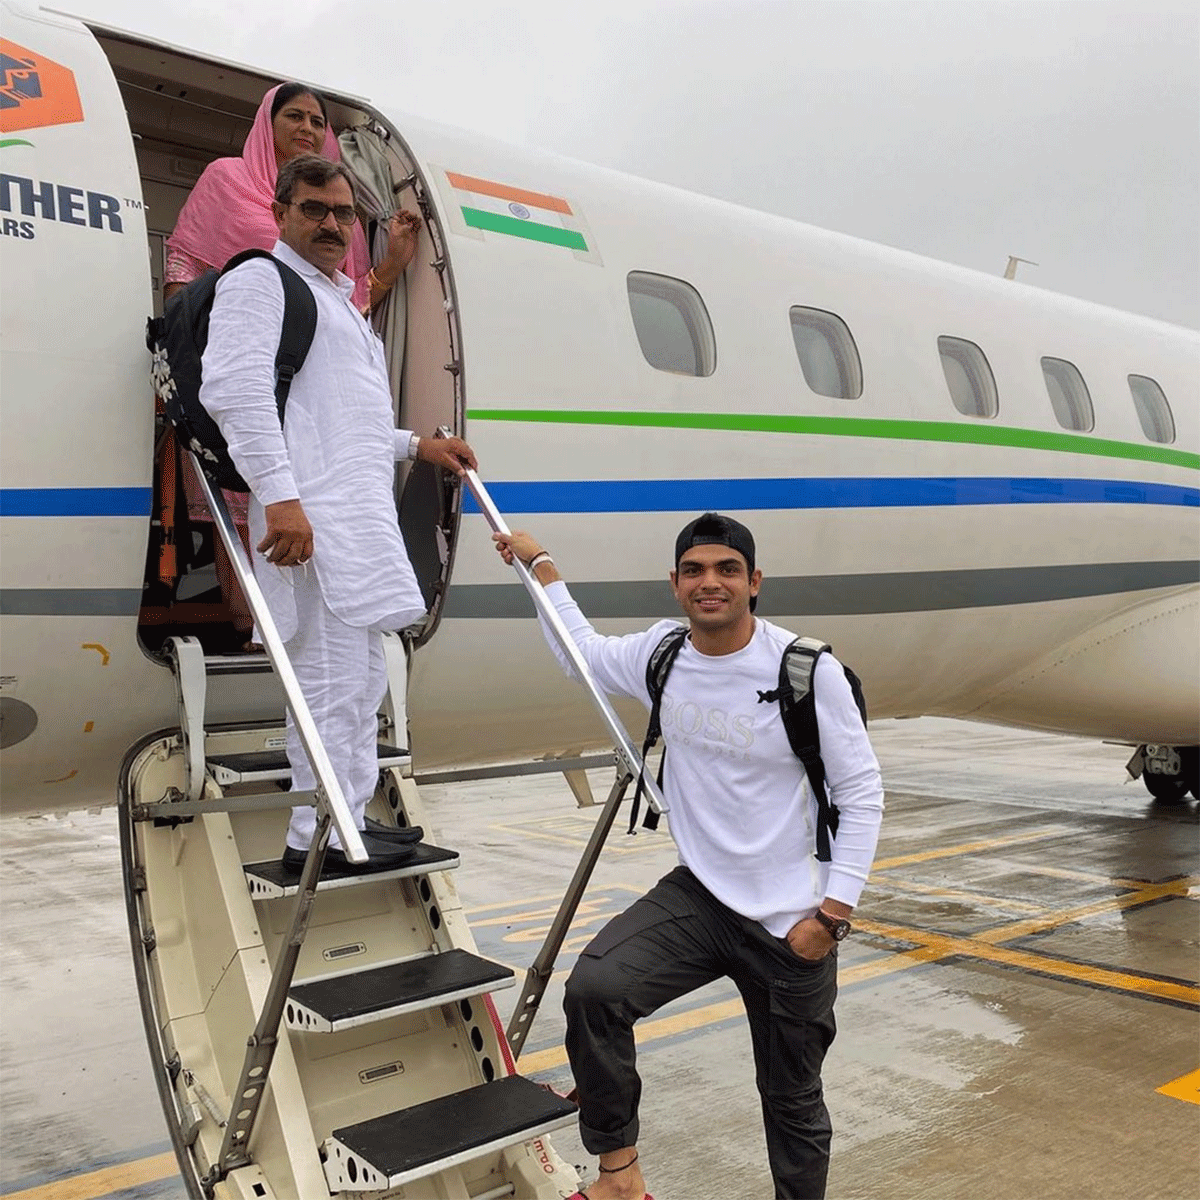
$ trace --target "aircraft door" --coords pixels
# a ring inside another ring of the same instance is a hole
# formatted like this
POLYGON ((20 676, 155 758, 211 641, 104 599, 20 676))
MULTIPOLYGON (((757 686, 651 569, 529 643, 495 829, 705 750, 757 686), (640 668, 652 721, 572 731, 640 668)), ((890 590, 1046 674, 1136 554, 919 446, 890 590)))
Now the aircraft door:
MULTIPOLYGON (((422 223, 417 250, 405 274, 405 288, 395 287, 372 316, 389 352, 389 371, 397 397, 397 424, 427 437, 442 426, 460 437, 464 429, 460 361, 460 334, 444 237, 415 158, 397 131, 377 115, 344 131, 339 139, 343 157, 359 179, 359 203, 371 218, 372 258, 378 263, 386 247, 386 219, 399 208, 419 213, 422 223)), ((402 464, 397 479, 397 507, 407 549, 430 614, 416 644, 426 641, 436 629, 451 570, 461 508, 459 489, 440 472, 423 463, 402 464)))

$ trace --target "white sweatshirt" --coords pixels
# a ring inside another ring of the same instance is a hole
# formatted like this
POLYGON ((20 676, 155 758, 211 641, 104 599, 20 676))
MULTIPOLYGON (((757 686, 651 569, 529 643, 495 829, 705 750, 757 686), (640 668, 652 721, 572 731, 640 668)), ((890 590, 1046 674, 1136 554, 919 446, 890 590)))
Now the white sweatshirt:
MULTIPOLYGON (((682 863, 724 904, 781 937, 801 918, 811 915, 825 897, 855 906, 865 884, 873 857, 883 811, 883 792, 879 768, 841 665, 828 652, 819 658, 813 684, 828 796, 840 811, 839 831, 831 844, 832 862, 820 864, 815 857, 816 802, 800 762, 790 748, 777 701, 760 702, 757 695, 777 689, 782 652, 795 635, 758 617, 749 645, 729 655, 705 656, 686 640, 669 673, 660 710, 666 756, 663 789, 670 809, 669 826, 682 863)), ((634 697, 650 708, 645 669, 653 650, 676 622, 662 621, 645 632, 618 637, 601 636, 589 624, 561 580, 546 589, 598 683, 609 693, 634 697)), ((567 674, 573 674, 551 635, 546 637, 567 674)))

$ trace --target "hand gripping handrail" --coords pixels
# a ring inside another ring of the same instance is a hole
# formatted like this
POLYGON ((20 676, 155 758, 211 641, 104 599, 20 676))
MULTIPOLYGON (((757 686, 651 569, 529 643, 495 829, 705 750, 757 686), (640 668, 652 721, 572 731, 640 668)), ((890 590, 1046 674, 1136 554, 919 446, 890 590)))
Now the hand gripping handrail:
MULTIPOLYGON (((592 674, 578 647, 540 582, 523 562, 514 556, 512 564, 530 595, 538 614, 549 628, 560 648, 570 662, 575 674, 588 690, 613 739, 615 752, 625 771, 635 780, 643 775, 643 764, 639 751, 631 740, 618 715, 592 674)), ((512 533, 475 471, 469 468, 464 470, 462 477, 492 530, 505 535, 512 533)), ((667 813, 668 806, 651 775, 646 773, 643 779, 643 787, 649 805, 657 814, 667 813)))
POLYGON ((212 513, 217 531, 227 551, 236 576, 250 607, 269 659, 280 681, 298 733, 317 780, 316 801, 318 817, 325 805, 340 839, 342 850, 352 863, 367 862, 368 856, 335 774, 264 596, 255 578, 243 545, 220 489, 214 488, 204 473, 195 454, 189 451, 190 463, 212 513))

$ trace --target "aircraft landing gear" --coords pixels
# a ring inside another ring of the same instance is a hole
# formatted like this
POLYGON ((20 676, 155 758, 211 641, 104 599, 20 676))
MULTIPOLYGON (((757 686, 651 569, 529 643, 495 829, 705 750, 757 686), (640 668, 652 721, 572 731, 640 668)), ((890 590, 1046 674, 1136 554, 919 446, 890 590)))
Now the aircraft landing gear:
POLYGON ((1139 748, 1134 761, 1140 760, 1140 773, 1147 790, 1156 801, 1163 803, 1181 803, 1190 793, 1193 798, 1200 798, 1200 747, 1174 747, 1159 745, 1148 745, 1139 748))

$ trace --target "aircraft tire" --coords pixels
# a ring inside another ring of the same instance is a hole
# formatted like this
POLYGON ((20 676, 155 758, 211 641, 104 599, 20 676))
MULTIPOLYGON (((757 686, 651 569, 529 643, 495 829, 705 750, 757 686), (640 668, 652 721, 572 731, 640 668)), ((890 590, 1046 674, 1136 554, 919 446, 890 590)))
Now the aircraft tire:
POLYGON ((1155 774, 1144 770, 1142 777, 1148 791, 1156 802, 1167 804, 1176 804, 1185 800, 1189 790, 1189 780, 1183 775, 1169 775, 1155 774))
POLYGON ((1191 746, 1178 748, 1181 760, 1181 778, 1186 781, 1192 799, 1200 799, 1200 747, 1191 746))

